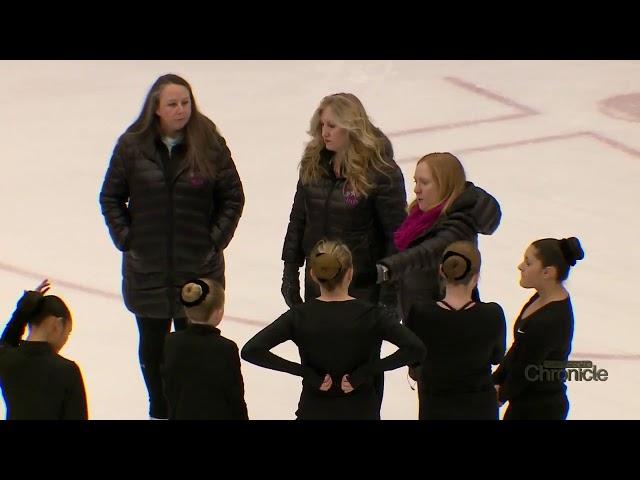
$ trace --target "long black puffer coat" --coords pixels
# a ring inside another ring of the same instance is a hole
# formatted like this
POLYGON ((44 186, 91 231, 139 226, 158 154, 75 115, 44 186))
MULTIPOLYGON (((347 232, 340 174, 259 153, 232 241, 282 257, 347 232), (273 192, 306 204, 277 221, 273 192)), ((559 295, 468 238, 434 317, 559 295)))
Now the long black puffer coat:
POLYGON ((184 144, 174 145, 171 154, 158 133, 133 141, 131 136, 123 135, 115 147, 99 197, 102 211, 114 244, 123 252, 123 292, 126 307, 138 316, 157 318, 184 317, 183 309, 179 302, 178 289, 188 280, 195 277, 210 277, 224 284, 224 262, 223 251, 233 237, 244 206, 244 194, 239 176, 224 139, 217 133, 218 145, 212 145, 205 153, 214 162, 216 175, 213 182, 191 172, 184 160, 186 148, 184 144))

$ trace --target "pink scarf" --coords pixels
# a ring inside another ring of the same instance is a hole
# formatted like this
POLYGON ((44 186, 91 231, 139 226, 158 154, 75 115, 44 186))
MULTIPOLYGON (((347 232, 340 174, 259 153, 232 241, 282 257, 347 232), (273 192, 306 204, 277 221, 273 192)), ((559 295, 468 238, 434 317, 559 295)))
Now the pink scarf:
POLYGON ((394 234, 394 243, 397 249, 401 252, 407 249, 411 243, 419 236, 433 225, 439 217, 446 202, 446 200, 424 213, 417 205, 394 234))

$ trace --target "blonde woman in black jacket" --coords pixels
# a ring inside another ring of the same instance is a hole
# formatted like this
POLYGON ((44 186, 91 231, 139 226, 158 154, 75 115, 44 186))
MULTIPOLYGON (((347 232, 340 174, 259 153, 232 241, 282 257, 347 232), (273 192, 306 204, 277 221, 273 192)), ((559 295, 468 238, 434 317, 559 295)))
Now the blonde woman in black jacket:
MULTIPOLYGON (((376 261, 395 252, 393 233, 406 217, 406 196, 403 174, 393 158, 393 149, 387 137, 372 124, 360 100, 354 94, 338 93, 324 98, 312 116, 308 133, 312 137, 305 147, 299 169, 300 173, 283 247, 282 258, 284 265, 282 293, 289 308, 301 303, 299 272, 314 245, 321 239, 337 240, 345 243, 353 255, 354 277, 349 290, 353 297, 375 303, 396 304, 396 295, 392 285, 386 285, 382 291, 376 283, 376 261)), ((308 263, 305 272, 305 300, 316 298, 321 292, 310 277, 308 263)))

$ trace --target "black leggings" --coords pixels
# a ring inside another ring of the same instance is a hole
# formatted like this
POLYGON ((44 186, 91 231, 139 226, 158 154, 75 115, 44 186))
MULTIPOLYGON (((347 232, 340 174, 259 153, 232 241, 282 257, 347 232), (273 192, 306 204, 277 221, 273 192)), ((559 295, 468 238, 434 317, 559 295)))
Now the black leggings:
MULTIPOLYGON (((172 319, 161 319, 136 316, 139 333, 139 359, 142 372, 149 396, 149 417, 164 419, 168 418, 168 407, 164 394, 160 367, 163 357, 163 352, 165 337, 170 331, 172 319)), ((183 318, 177 318, 172 320, 176 331, 184 330, 187 326, 187 320, 183 318)))

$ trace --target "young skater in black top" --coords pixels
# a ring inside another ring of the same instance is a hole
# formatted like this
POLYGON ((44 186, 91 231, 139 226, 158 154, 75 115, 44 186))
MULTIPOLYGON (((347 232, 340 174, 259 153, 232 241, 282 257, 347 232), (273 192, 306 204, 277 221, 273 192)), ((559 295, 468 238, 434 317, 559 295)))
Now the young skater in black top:
POLYGON ((43 295, 50 289, 50 283, 46 279, 33 291, 26 291, 18 302, 15 310, 0 339, 0 386, 2 390, 7 410, 6 420, 87 420, 88 412, 84 383, 78 364, 57 354, 67 341, 72 328, 72 319, 70 311, 61 298, 51 295, 43 295), (25 341, 21 341, 28 324, 30 333, 25 341))
POLYGON ((169 420, 248 420, 247 408, 244 398, 244 386, 237 344, 233 341, 222 336, 218 326, 222 319, 224 311, 224 290, 220 284, 208 278, 190 280, 181 288, 181 299, 189 324, 186 330, 169 334, 165 339, 164 360, 161 370, 164 384, 164 389, 169 408, 169 420))
POLYGON ((478 282, 481 262, 480 252, 473 243, 466 241, 457 241, 445 248, 439 271, 446 289, 444 300, 437 302, 418 302, 412 305, 405 323, 426 345, 427 354, 422 364, 412 374, 418 382, 419 402, 419 420, 498 420, 498 407, 491 376, 491 365, 497 365, 504 355, 506 327, 504 313, 500 305, 493 303, 476 302, 472 300, 472 293, 478 282))
POLYGON ((493 376, 499 403, 510 402, 504 420, 536 419, 553 420, 566 420, 569 409, 565 380, 566 372, 561 364, 567 361, 570 353, 574 328, 574 320, 570 296, 562 282, 567 279, 571 267, 585 256, 578 239, 573 237, 560 240, 549 238, 535 241, 526 250, 523 261, 518 267, 521 273, 520 285, 525 288, 532 288, 537 291, 524 306, 514 325, 514 341, 506 356, 493 376))
POLYGON ((380 401, 374 385, 374 376, 382 372, 419 363, 424 355, 424 345, 414 334, 400 323, 396 315, 390 310, 350 296, 347 291, 353 276, 352 256, 347 246, 341 242, 320 240, 314 247, 309 258, 310 274, 319 287, 322 294, 317 298, 293 307, 247 342, 241 352, 242 358, 257 365, 303 377, 302 390, 296 414, 298 419, 380 419, 380 401), (301 363, 292 362, 271 353, 270 349, 290 339, 298 346, 301 363), (383 339, 400 347, 395 353, 380 360, 380 349, 383 339))

